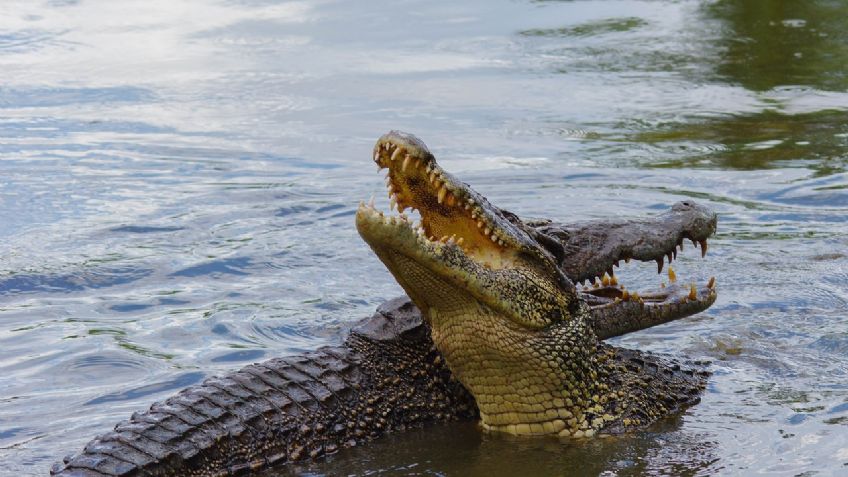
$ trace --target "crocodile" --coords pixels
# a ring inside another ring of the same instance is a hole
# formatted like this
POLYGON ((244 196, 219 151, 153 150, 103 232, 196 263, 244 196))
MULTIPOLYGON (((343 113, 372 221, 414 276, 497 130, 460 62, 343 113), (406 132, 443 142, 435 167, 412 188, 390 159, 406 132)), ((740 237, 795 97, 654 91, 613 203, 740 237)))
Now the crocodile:
POLYGON ((714 277, 703 285, 683 284, 670 267, 688 239, 706 255, 708 239, 716 230, 717 214, 693 201, 682 201, 655 217, 560 224, 550 220, 523 220, 489 201, 442 169, 421 139, 394 130, 377 140, 373 158, 379 169, 386 169, 390 205, 399 215, 384 214, 371 204, 360 204, 356 214, 356 229, 408 294, 382 304, 372 316, 355 325, 343 343, 296 356, 274 358, 189 387, 116 425, 112 431, 93 438, 80 452, 52 465, 51 476, 223 476, 247 474, 272 466, 315 458, 389 434, 438 422, 477 419, 484 431, 580 439, 635 430, 698 402, 709 374, 701 361, 686 362, 608 344, 603 340, 695 314, 711 306, 717 297, 714 277), (669 263, 669 282, 657 290, 638 292, 619 285, 615 272, 621 261, 631 261, 669 263), (405 212, 409 208, 421 215, 415 226, 405 212))

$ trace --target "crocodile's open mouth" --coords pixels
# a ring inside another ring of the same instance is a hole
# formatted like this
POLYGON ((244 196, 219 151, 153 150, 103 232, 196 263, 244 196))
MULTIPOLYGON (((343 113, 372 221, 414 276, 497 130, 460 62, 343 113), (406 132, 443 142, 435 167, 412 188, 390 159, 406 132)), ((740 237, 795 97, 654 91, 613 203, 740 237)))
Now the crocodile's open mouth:
POLYGON ((411 224, 404 212, 411 209, 420 213, 420 222, 415 224, 413 229, 422 240, 433 245, 440 244, 457 247, 477 263, 492 268, 500 268, 508 264, 512 252, 516 247, 516 232, 500 217, 495 217, 493 210, 483 197, 442 169, 436 162, 433 156, 417 138, 394 132, 382 137, 375 146, 373 158, 379 169, 388 169, 386 180, 391 209, 400 212, 397 224, 411 224))
MULTIPOLYGON (((485 198, 441 168, 425 145, 414 136, 394 131, 380 138, 374 148, 373 159, 380 170, 387 170, 386 182, 391 210, 399 212, 396 217, 373 208, 375 204, 361 204, 357 216, 357 224, 366 241, 392 242, 392 247, 411 257, 416 255, 443 259, 445 254, 451 254, 453 263, 460 257, 464 263, 492 270, 498 270, 511 267, 528 255, 528 250, 541 247, 555 257, 568 252, 536 236, 531 237, 515 217, 488 203, 485 198), (410 210, 420 213, 420 222, 414 223, 405 213, 410 210)), ((616 306, 626 301, 640 306, 679 312, 682 305, 692 309, 688 314, 708 308, 716 298, 714 277, 700 286, 678 280, 673 270, 668 267, 669 283, 657 289, 640 293, 629 289, 619 283, 612 270, 621 261, 657 261, 659 270, 663 269, 663 257, 671 263, 675 259, 685 237, 700 245, 702 254, 706 254, 709 231, 705 236, 689 237, 683 232, 664 247, 653 247, 649 253, 632 250, 623 251, 610 257, 603 265, 609 271, 578 290, 592 308, 616 306)))

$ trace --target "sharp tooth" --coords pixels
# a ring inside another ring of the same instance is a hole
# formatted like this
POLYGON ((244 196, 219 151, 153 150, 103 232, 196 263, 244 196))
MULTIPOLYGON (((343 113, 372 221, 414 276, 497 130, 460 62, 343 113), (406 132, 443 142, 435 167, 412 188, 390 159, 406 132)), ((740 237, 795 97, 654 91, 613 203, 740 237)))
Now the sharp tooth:
POLYGON ((477 223, 478 228, 480 228, 482 229, 484 225, 484 222, 482 220, 478 220, 477 223))
POLYGON ((601 282, 603 286, 609 286, 610 284, 610 280, 609 276, 605 273, 604 274, 601 281, 601 282))
POLYGON ((391 160, 394 161, 403 154, 403 151, 401 147, 397 147, 399 148, 396 148, 391 157, 391 160))
POLYGON ((379 162, 379 151, 377 150, 374 151, 373 159, 375 162, 379 162))
POLYGON ((610 277, 610 285, 615 286, 619 285, 618 284, 617 278, 614 275, 610 277))
POLYGON ((715 277, 711 277, 707 285, 709 289, 713 289, 715 288, 715 284, 716 282, 715 277))
POLYGON ((446 243, 449 238, 447 235, 445 235, 440 238, 440 242, 445 243, 446 243))
POLYGON ((384 149, 389 150, 391 147, 392 146, 388 143, 384 143, 383 145, 384 149))
POLYGON ((447 188, 443 187, 439 189, 439 190, 437 198, 440 205, 444 202, 447 192, 447 188))
POLYGON ((471 214, 471 218, 473 219, 477 219, 477 215, 475 211, 472 211, 471 214))
POLYGON ((676 279, 676 275, 671 266, 669 266, 668 272, 668 276, 669 280, 671 283, 675 283, 677 278, 676 279))
POLYGON ((388 187, 392 186, 392 182, 391 177, 387 175, 385 178, 385 182, 387 187, 388 187))
POLYGON ((446 198, 446 202, 448 206, 453 207, 455 204, 455 196, 452 194, 448 193, 446 198))
POLYGON ((429 180, 432 184, 435 180, 436 175, 435 172, 431 172, 429 175, 429 180))
POLYGON ((391 195, 390 199, 390 203, 389 206, 390 210, 394 210, 396 207, 396 197, 395 195, 391 195))
POLYGON ((670 265, 671 264, 673 260, 673 256, 672 252, 668 252, 667 254, 667 258, 670 265))
POLYGON ((415 160, 415 164, 416 168, 421 168, 422 166, 422 160, 416 158, 415 160))
POLYGON ((503 247, 504 245, 505 247, 505 243, 504 241, 499 239, 498 244, 503 247))
POLYGON ((701 248, 702 250, 701 251, 702 259, 707 253, 708 247, 707 240, 705 239, 700 241, 701 248))
POLYGON ((490 238, 491 238, 492 241, 496 243, 498 242, 498 238, 496 234, 494 233, 492 233, 490 238))
POLYGON ((374 208, 375 204, 375 198, 373 194, 372 195, 368 203, 369 207, 374 208))
POLYGON ((662 258, 660 258, 656 260, 658 268, 658 274, 662 272, 664 265, 662 258))
POLYGON ((411 161, 411 156, 407 155, 406 155, 403 161, 401 170, 403 171, 401 172, 406 172, 408 166, 411 161))
POLYGON ((489 236, 491 232, 491 230, 488 226, 484 228, 484 235, 489 236))
POLYGON ((694 283, 690 285, 690 290, 688 296, 689 300, 696 300, 697 298, 697 290, 695 285, 694 283))
POLYGON ((621 297, 623 301, 629 301, 630 297, 630 295, 629 291, 623 289, 621 297))
POLYGON ((464 239, 465 238, 462 237, 458 238, 457 243, 458 245, 462 245, 464 243, 464 239))

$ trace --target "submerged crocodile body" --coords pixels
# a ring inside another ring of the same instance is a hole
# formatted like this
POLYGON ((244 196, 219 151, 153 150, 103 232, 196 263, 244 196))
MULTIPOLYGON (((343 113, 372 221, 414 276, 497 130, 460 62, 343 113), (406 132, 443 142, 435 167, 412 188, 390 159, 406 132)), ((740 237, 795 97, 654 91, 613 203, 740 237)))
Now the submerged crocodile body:
POLYGON ((525 222, 499 208, 439 168, 424 144, 412 136, 392 131, 376 143, 374 161, 389 169, 388 183, 393 209, 415 208, 421 215, 421 227, 412 227, 407 217, 389 217, 363 204, 357 213, 357 228, 409 295, 382 304, 374 315, 357 325, 343 344, 294 357, 272 359, 190 387, 117 425, 112 432, 96 437, 80 453, 55 464, 50 474, 65 476, 236 476, 274 465, 316 457, 397 431, 439 421, 479 419, 484 429, 521 434, 557 434, 571 438, 628 431, 697 402, 708 375, 697 365, 688 369, 668 359, 604 344, 604 339, 687 316, 708 308, 716 298, 714 279, 701 286, 672 283, 657 291, 636 293, 617 284, 613 269, 623 260, 671 262, 686 238, 706 252, 707 238, 715 232, 716 215, 708 209, 691 202, 677 203, 667 212, 653 218, 561 224, 545 220, 525 222))

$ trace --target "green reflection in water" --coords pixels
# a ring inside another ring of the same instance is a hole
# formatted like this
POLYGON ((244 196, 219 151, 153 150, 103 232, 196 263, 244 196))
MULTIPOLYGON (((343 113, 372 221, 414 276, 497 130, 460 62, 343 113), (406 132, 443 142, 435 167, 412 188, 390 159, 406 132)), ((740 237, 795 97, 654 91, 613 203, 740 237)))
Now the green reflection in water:
POLYGON ((645 26, 649 23, 640 18, 629 17, 625 18, 614 18, 585 23, 570 27, 543 29, 531 29, 520 32, 521 35, 528 36, 540 36, 544 37, 565 36, 589 36, 615 32, 624 32, 645 26))
POLYGON ((701 151, 666 160, 657 165, 661 167, 703 167, 725 169, 750 170, 803 165, 815 169, 820 176, 844 171, 848 157, 848 124, 845 112, 830 110, 799 114, 785 114, 771 109, 754 114, 726 116, 671 125, 667 129, 639 132, 629 136, 627 140, 668 148, 701 151))
POLYGON ((843 91, 848 88, 848 25, 848 1, 725 0, 705 4, 703 10, 707 16, 721 20, 725 28, 720 43, 724 50, 717 71, 722 77, 755 91, 764 91, 787 85, 810 85, 822 90, 843 91))

